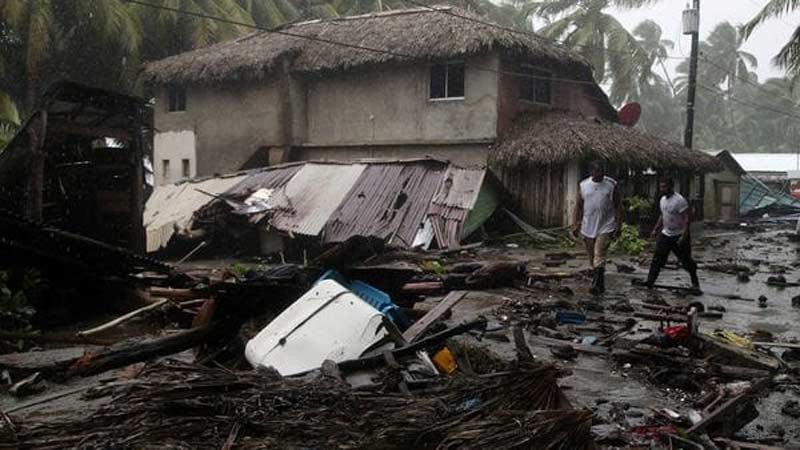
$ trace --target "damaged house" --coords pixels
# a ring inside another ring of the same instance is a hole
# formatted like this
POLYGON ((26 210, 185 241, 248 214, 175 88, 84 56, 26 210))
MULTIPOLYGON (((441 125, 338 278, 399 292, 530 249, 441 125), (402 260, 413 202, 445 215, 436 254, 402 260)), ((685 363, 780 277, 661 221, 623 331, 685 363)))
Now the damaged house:
POLYGON ((588 160, 602 158, 618 165, 616 176, 644 177, 641 183, 625 183, 626 189, 655 197, 654 173, 670 171, 681 175, 686 196, 702 197, 699 173, 720 168, 713 157, 617 124, 617 112, 593 78, 591 65, 574 53, 537 36, 500 28, 466 11, 448 6, 405 10, 292 24, 273 32, 262 32, 150 63, 144 71, 145 80, 156 89, 154 162, 157 185, 296 161, 331 161, 354 162, 365 159, 393 159, 436 158, 463 167, 490 167, 524 219, 535 226, 561 226, 569 224, 578 182, 588 160))

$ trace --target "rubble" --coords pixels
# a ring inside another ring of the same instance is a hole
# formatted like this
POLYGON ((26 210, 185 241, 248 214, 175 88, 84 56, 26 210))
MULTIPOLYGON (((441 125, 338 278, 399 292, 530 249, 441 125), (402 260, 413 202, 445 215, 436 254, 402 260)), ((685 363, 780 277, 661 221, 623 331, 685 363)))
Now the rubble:
MULTIPOLYGON (((100 246, 107 269, 93 280, 116 276, 136 297, 112 310, 90 309, 86 319, 36 331, 0 332, 0 341, 23 340, 19 351, 1 355, 0 448, 36 447, 317 448, 588 448, 616 447, 733 448, 758 439, 757 428, 771 429, 775 445, 793 445, 797 429, 788 422, 765 425, 796 413, 796 403, 782 397, 776 409, 763 407, 763 399, 792 392, 797 385, 795 336, 772 318, 792 312, 789 291, 771 290, 766 311, 754 299, 766 289, 762 283, 741 284, 716 270, 763 279, 768 275, 738 263, 706 256, 703 277, 705 294, 666 284, 650 289, 631 281, 643 268, 620 264, 603 298, 589 296, 584 259, 555 246, 514 249, 486 244, 456 251, 412 250, 383 245, 383 241, 356 236, 320 249, 319 254, 290 257, 281 263, 249 258, 220 261, 189 259, 180 264, 168 264, 100 246), (65 399, 93 404, 86 414, 47 415, 41 410, 65 399)), ((790 267, 783 281, 796 275, 790 267)))

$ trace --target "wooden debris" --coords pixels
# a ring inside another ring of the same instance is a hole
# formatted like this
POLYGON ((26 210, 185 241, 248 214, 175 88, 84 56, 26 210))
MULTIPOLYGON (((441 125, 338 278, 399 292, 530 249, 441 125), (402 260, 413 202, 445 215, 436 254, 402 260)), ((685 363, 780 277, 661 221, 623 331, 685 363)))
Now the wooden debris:
POLYGON ((111 329, 124 323, 146 312, 157 308, 167 304, 170 300, 165 298, 151 304, 130 312, 113 320, 106 323, 90 329, 78 332, 77 336, 87 336, 99 333, 111 329))
POLYGON ((213 337, 223 329, 223 324, 215 324, 180 332, 164 337, 138 343, 113 347, 85 355, 73 364, 68 371, 68 376, 86 376, 99 373, 116 368, 162 356, 171 355, 191 348, 201 344, 213 337))
POLYGON ((454 306, 464 298, 467 293, 464 291, 452 291, 424 316, 410 327, 403 333, 403 338, 409 343, 413 343, 438 320, 454 306))

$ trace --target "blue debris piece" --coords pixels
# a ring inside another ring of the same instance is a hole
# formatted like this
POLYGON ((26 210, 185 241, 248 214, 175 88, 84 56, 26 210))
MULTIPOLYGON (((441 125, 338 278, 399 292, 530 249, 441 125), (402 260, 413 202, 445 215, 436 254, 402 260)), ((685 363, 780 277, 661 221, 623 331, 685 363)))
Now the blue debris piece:
POLYGON ((333 280, 346 287, 357 296, 375 308, 395 323, 402 332, 410 326, 411 322, 398 306, 394 304, 388 294, 368 284, 358 280, 350 282, 343 277, 338 271, 331 269, 324 273, 317 281, 317 283, 323 280, 329 279, 333 280))

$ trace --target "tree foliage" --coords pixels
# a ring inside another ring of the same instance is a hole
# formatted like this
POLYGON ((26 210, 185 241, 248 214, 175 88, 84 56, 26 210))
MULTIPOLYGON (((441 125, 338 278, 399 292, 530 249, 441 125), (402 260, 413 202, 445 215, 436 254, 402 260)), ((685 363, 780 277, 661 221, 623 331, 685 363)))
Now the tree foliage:
MULTIPOLYGON (((350 15, 444 3, 440 0, 143 0, 147 2, 196 14, 190 15, 119 0, 0 0, 0 91, 7 93, 0 100, 0 140, 7 139, 19 122, 20 112, 31 111, 39 94, 50 82, 65 78, 115 90, 144 93, 137 83, 141 63, 252 33, 252 26, 271 28, 303 20, 350 15), (225 21, 206 19, 201 15, 220 17, 225 21)), ((680 142, 684 125, 688 63, 680 64, 677 77, 672 77, 664 64, 676 44, 665 39, 657 22, 649 20, 628 31, 610 12, 612 7, 635 8, 653 4, 659 0, 509 0, 497 3, 486 0, 447 0, 443 2, 479 13, 504 26, 533 32, 533 18, 545 23, 538 31, 579 52, 594 65, 596 79, 609 88, 610 98, 617 106, 636 100, 644 106, 640 128, 680 142)), ((695 136, 697 148, 724 148, 736 151, 790 151, 798 131, 798 120, 774 111, 796 111, 798 98, 789 79, 771 79, 761 83, 753 72, 758 63, 755 56, 742 50, 743 39, 765 20, 798 8, 799 0, 772 0, 742 31, 728 23, 719 24, 700 46, 701 52, 695 136)), ((780 52, 778 61, 797 74, 800 69, 800 44, 790 43, 780 52)), ((793 40, 800 43, 800 27, 793 40)))

